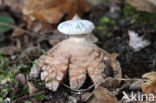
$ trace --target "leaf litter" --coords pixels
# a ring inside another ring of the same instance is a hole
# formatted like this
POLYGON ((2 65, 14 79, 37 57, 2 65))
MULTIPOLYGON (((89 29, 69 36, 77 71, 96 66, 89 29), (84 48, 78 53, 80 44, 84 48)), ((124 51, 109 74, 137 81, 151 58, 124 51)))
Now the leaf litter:
MULTIPOLYGON (((3 77, 3 85, 0 85, 0 101, 4 101, 6 102, 13 101, 17 102, 36 101, 35 99, 36 97, 38 102, 53 102, 51 103, 60 102, 84 102, 82 95, 86 94, 85 98, 90 97, 95 89, 91 87, 89 90, 80 92, 72 91, 68 88, 62 85, 60 89, 55 93, 45 89, 44 83, 39 79, 31 80, 28 75, 33 64, 35 60, 53 46, 67 37, 63 37, 59 32, 55 30, 56 26, 54 25, 52 26, 46 23, 40 22, 40 20, 33 22, 33 26, 25 24, 23 25, 24 18, 19 18, 21 14, 17 14, 20 12, 22 13, 23 6, 18 11, 17 8, 22 5, 18 2, 15 2, 20 4, 18 6, 10 1, 5 0, 11 3, 6 3, 7 6, 1 8, 4 12, 13 14, 10 17, 15 20, 15 25, 20 25, 15 28, 10 29, 6 32, 2 32, 3 38, 0 42, 0 47, 2 51, 0 58, 0 73, 3 73, 5 75, 0 75, 0 78, 3 77), (29 86, 25 82, 24 77, 21 81, 17 78, 20 73, 24 74, 26 81, 30 81, 36 86, 34 87, 39 91, 30 96, 29 86), (14 8, 14 11, 5 9, 9 7, 14 8), (17 48, 21 46, 19 50, 17 48), (16 97, 15 94, 19 94, 16 97), (12 34, 14 30, 14 35, 12 34), (19 39, 21 42, 20 44, 19 39)), ((93 6, 91 6, 91 13, 88 15, 82 16, 89 19, 94 22, 99 29, 95 30, 94 33, 98 38, 100 40, 96 43, 102 48, 113 54, 112 55, 120 62, 122 69, 124 79, 120 86, 115 89, 105 89, 103 88, 99 91, 105 91, 104 97, 115 91, 115 97, 118 101, 122 99, 123 91, 129 94, 132 91, 143 93, 153 93, 154 88, 154 80, 151 80, 152 76, 146 76, 150 79, 147 82, 143 83, 144 79, 138 79, 144 74, 152 71, 156 71, 155 67, 156 52, 155 54, 156 46, 155 48, 156 42, 154 20, 151 19, 148 23, 145 18, 140 17, 142 14, 142 12, 138 12, 129 5, 119 2, 114 4, 118 9, 113 10, 113 14, 117 14, 116 18, 112 17, 111 12, 112 2, 103 2, 93 6), (137 33, 142 34, 138 37, 145 37, 141 40, 148 40, 150 43, 150 45, 136 52, 129 46, 129 39, 128 30, 132 30, 137 33), (99 23, 101 18, 105 18, 100 21, 108 22, 105 24, 107 25, 99 23), (142 24, 137 24, 138 20, 142 24), (143 82, 136 82, 140 80, 143 82)), ((91 81, 88 77, 87 82, 82 88, 83 89, 87 88, 92 85, 91 81)), ((65 82, 68 86, 68 79, 62 82, 65 82)), ((151 15, 154 19, 154 14, 150 14, 151 15)), ((100 95, 99 98, 93 97, 100 100, 100 95)), ((97 91, 100 88, 96 88, 97 91)), ((148 13, 144 16, 149 15, 148 13)), ((121 77, 117 79, 122 79, 121 77)))

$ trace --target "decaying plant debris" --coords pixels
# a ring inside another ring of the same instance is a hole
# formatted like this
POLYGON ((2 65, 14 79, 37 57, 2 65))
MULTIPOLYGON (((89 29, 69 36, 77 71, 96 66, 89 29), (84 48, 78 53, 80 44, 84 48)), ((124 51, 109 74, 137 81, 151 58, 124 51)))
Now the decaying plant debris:
POLYGON ((28 28, 30 28, 30 29, 35 26, 33 25, 36 23, 42 27, 39 28, 45 28, 41 26, 45 26, 46 24, 50 26, 53 24, 57 24, 61 22, 63 20, 67 20, 72 19, 73 16, 77 13, 81 16, 85 13, 90 11, 90 8, 88 4, 85 0, 53 0, 45 0, 47 1, 39 0, 32 0, 28 2, 23 9, 23 13, 28 24, 28 28), (75 6, 70 6, 73 5, 75 6), (41 22, 38 22, 39 21, 41 22))
MULTIPOLYGON (((100 103, 101 100, 109 103, 114 102, 119 102, 124 103, 126 102, 124 98, 122 98, 125 92, 128 96, 132 93, 149 94, 155 94, 155 81, 156 61, 156 35, 155 37, 156 30, 155 26, 156 20, 156 15, 155 13, 143 12, 145 11, 150 11, 145 8, 141 9, 142 11, 137 11, 138 8, 133 7, 126 2, 131 0, 117 1, 119 0, 108 0, 109 2, 103 1, 98 4, 95 0, 96 4, 89 4, 89 9, 88 8, 88 2, 87 5, 87 10, 85 7, 84 11, 88 11, 90 9, 90 12, 82 16, 82 18, 92 21, 95 25, 95 29, 93 33, 98 39, 96 45, 105 50, 109 52, 120 64, 122 72, 122 78, 108 78, 100 84, 94 84, 92 80, 88 74, 86 76, 86 80, 80 89, 74 90, 70 87, 70 83, 67 71, 67 77, 62 81, 60 86, 55 93, 53 92, 47 89, 46 90, 45 82, 40 80, 40 78, 33 79, 29 76, 32 66, 36 64, 39 60, 40 56, 47 55, 46 52, 63 40, 69 38, 68 36, 65 36, 56 30, 57 25, 51 25, 51 23, 42 20, 35 16, 35 22, 30 21, 34 25, 28 25, 29 20, 25 20, 26 16, 22 13, 23 7, 27 4, 29 0, 26 0, 26 2, 17 2, 21 0, 15 0, 16 3, 12 3, 12 0, 0 0, 0 31, 0 41, 0 102, 5 103, 13 102, 14 103, 59 103, 71 103, 86 102, 90 103, 95 101, 100 103), (128 33, 129 29, 135 32, 134 33, 138 34, 138 37, 142 37, 140 41, 145 40, 150 42, 150 45, 144 47, 135 53, 134 49, 129 44, 130 41, 128 33), (115 89, 113 86, 115 86, 118 80, 122 82, 115 89), (112 87, 108 84, 114 84, 112 87), (107 99, 102 98, 105 96, 107 99)), ((65 18, 57 20, 61 22, 65 20, 69 17, 65 15, 65 18)), ((107 70, 108 75, 114 76, 110 73, 114 73, 107 70)), ((108 70, 112 70, 111 66, 107 66, 108 70)), ((76 13, 72 13, 69 19, 71 19, 74 14, 76 13)), ((49 8, 47 8, 40 12, 44 12, 49 8)), ((136 3, 137 7, 141 3, 136 3)), ((152 12, 153 12, 155 8, 152 8, 152 12)), ((60 5, 55 6, 60 8, 60 5)), ((106 64, 110 64, 107 61, 106 64)), ((36 0, 30 1, 32 2, 36 0)), ((41 15, 45 17, 45 15, 41 15)), ((80 63, 81 65, 84 63, 80 63)))

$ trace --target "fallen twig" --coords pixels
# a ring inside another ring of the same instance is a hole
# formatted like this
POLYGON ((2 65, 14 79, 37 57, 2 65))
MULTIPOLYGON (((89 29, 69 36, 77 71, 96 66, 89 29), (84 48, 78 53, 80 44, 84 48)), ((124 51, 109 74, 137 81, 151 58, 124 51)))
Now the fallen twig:
POLYGON ((31 32, 24 29, 18 27, 14 25, 1 22, 0 21, 0 25, 6 26, 10 27, 14 29, 18 29, 28 34, 34 35, 32 34, 35 34, 31 32))
POLYGON ((107 81, 107 79, 103 80, 105 81, 99 82, 97 83, 92 85, 89 87, 85 89, 75 90, 70 87, 67 85, 63 83, 64 86, 74 91, 79 92, 84 92, 89 90, 95 86, 97 87, 103 82, 107 81))
POLYGON ((45 38, 45 36, 43 34, 34 32, 31 32, 22 28, 18 27, 14 25, 1 22, 0 21, 0 25, 7 26, 14 29, 18 29, 25 33, 26 33, 32 36, 32 37, 43 38, 41 37, 45 38))
MULTIPOLYGON (((52 38, 58 38, 53 35, 44 35, 44 33, 32 32, 29 31, 22 28, 18 27, 15 25, 5 23, 1 22, 0 21, 0 25, 6 26, 10 27, 14 29, 18 29, 25 33, 29 34, 30 36, 35 38, 39 38, 40 42, 42 40, 48 40, 52 38)), ((64 37, 64 39, 65 39, 65 38, 64 37)))
POLYGON ((91 88, 95 86, 94 84, 89 87, 85 89, 75 90, 70 87, 67 85, 63 83, 64 86, 72 90, 72 91, 81 92, 87 91, 91 89, 91 88))
POLYGON ((40 91, 42 92, 38 92, 34 94, 30 95, 27 95, 16 99, 11 103, 17 103, 19 102, 22 103, 20 102, 24 99, 31 98, 37 95, 45 93, 45 91, 40 91))
POLYGON ((144 81, 148 81, 148 79, 131 79, 119 78, 113 78, 115 79, 123 81, 141 81, 139 80, 144 81))
MULTIPOLYGON (((84 92, 89 90, 95 86, 98 87, 98 85, 99 85, 103 82, 104 82, 104 81, 101 82, 97 82, 99 83, 94 84, 89 87, 85 89, 75 90, 73 89, 69 86, 63 83, 64 86, 72 90, 72 91, 79 92, 84 92)), ((114 79, 122 81, 148 81, 148 79, 132 79, 118 78, 114 78, 114 79)), ((106 78, 105 82, 106 80, 107 80, 106 78)))

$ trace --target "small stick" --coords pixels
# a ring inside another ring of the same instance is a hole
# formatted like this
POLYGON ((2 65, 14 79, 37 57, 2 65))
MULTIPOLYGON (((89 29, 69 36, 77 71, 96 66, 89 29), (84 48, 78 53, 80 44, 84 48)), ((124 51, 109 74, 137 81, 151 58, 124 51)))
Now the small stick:
MULTIPOLYGON (((99 84, 100 85, 102 82, 97 82, 97 83, 92 85, 89 87, 85 89, 75 90, 70 87, 67 85, 63 83, 64 86, 74 91, 78 92, 82 92, 87 91, 93 87, 96 86, 97 88, 99 84)), ((103 82, 105 82, 107 80, 106 78, 103 82)))
POLYGON ((144 81, 148 81, 148 79, 131 79, 119 78, 113 78, 115 79, 123 81, 141 81, 139 80, 144 81))
POLYGON ((30 36, 35 38, 39 38, 39 41, 42 37, 44 39, 49 39, 54 37, 52 36, 47 36, 41 33, 33 32, 31 32, 27 30, 21 28, 14 25, 1 22, 0 21, 0 25, 7 26, 14 29, 18 29, 25 33, 29 34, 30 36))
POLYGON ((81 92, 87 91, 96 85, 94 85, 94 84, 87 88, 86 89, 76 90, 73 89, 67 85, 63 83, 64 86, 72 90, 72 91, 81 92))
POLYGON ((11 103, 17 103, 23 100, 24 99, 30 98, 35 96, 41 94, 45 93, 45 91, 43 91, 30 95, 28 95, 18 98, 11 103))
MULTIPOLYGON (((90 86, 91 86, 85 89, 75 90, 70 87, 69 86, 63 83, 64 86, 74 91, 76 91, 76 92, 84 92, 84 91, 87 91, 95 86, 97 87, 98 85, 100 85, 102 82, 99 82, 90 86)), ((121 80, 121 81, 140 81, 141 80, 141 81, 148 81, 148 79, 125 79, 125 78, 114 78, 114 79, 121 80)), ((106 79, 107 80, 107 79, 106 79)), ((104 81, 103 81, 104 82, 104 81)))
POLYGON ((33 34, 33 33, 23 29, 18 27, 14 25, 1 22, 0 21, 0 25, 6 26, 10 27, 14 29, 18 29, 28 34, 34 35, 33 34))

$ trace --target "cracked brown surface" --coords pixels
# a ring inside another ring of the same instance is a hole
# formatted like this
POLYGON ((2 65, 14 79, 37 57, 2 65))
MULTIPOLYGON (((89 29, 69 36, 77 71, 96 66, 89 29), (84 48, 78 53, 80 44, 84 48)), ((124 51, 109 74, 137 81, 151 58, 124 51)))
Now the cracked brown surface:
POLYGON ((114 78, 120 78, 121 76, 121 69, 119 64, 110 54, 103 50, 99 48, 94 44, 88 41, 84 40, 80 42, 76 41, 75 40, 74 38, 70 38, 66 40, 65 40, 57 45, 53 48, 49 50, 46 54, 42 56, 36 65, 32 70, 30 76, 36 78, 39 74, 41 71, 41 80, 44 80, 46 83, 46 87, 52 91, 56 91, 69 70, 69 75, 70 87, 73 89, 79 89, 84 83, 86 79, 86 73, 88 73, 94 83, 95 84, 104 80, 109 76, 107 65, 109 65, 112 67, 113 75, 114 78), (107 62, 107 64, 105 63, 103 62, 107 62))

